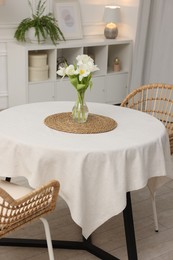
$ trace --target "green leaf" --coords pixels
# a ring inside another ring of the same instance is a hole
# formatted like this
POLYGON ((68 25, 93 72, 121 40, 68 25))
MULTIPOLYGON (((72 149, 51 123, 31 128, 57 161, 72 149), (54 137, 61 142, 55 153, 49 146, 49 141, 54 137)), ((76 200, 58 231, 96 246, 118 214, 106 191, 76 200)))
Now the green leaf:
POLYGON ((82 90, 86 88, 85 84, 77 84, 77 90, 82 90))
POLYGON ((69 76, 69 79, 72 85, 77 89, 78 81, 79 80, 75 77, 71 76, 69 76))

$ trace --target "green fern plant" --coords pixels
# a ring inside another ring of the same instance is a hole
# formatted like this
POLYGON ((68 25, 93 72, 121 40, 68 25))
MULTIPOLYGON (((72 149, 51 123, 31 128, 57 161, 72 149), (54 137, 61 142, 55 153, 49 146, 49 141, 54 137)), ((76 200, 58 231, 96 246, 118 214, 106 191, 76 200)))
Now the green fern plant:
POLYGON ((26 18, 21 21, 16 30, 14 36, 18 41, 25 42, 26 40, 26 34, 30 28, 35 28, 35 35, 38 41, 39 44, 40 42, 41 35, 45 41, 46 40, 48 36, 49 36, 53 44, 56 45, 58 40, 65 40, 64 36, 58 25, 57 21, 51 12, 46 15, 44 15, 45 7, 46 0, 45 1, 41 0, 39 0, 39 1, 37 5, 35 13, 34 12, 33 7, 30 1, 28 1, 29 6, 31 10, 32 14, 30 18, 26 18))

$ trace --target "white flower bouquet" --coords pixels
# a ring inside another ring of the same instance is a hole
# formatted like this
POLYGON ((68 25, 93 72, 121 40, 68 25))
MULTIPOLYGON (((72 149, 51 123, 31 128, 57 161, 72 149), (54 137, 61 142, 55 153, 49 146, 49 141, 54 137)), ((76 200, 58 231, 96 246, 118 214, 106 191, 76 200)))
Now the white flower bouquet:
POLYGON ((81 54, 83 55, 78 55, 76 58, 77 62, 68 66, 68 65, 64 67, 60 67, 58 71, 57 70, 57 74, 63 78, 68 75, 69 80, 76 90, 78 95, 78 98, 76 104, 73 109, 72 115, 74 119, 78 122, 86 122, 88 114, 87 110, 86 112, 86 107, 84 99, 85 93, 88 87, 92 88, 93 83, 92 82, 92 73, 100 69, 94 64, 94 60, 89 56, 85 54, 81 54))

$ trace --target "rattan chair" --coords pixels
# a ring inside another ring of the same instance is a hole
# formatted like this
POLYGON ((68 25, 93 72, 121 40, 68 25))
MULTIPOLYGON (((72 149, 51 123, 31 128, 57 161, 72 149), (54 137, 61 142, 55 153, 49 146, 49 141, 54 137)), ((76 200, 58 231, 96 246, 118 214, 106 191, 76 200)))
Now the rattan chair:
POLYGON ((0 183, 0 237, 3 237, 13 231, 30 222, 39 218, 43 222, 46 236, 48 251, 50 260, 54 260, 54 257, 52 243, 50 232, 49 225, 47 221, 43 216, 48 213, 55 209, 56 205, 57 198, 59 191, 59 186, 60 186, 58 181, 53 180, 38 188, 33 190, 30 188, 18 185, 11 182, 1 180, 0 183))
MULTIPOLYGON (((144 85, 134 90, 122 101, 121 105, 122 107, 126 107, 148 113, 149 114, 155 117, 161 121, 165 126, 168 132, 170 144, 170 151, 172 155, 173 153, 173 85, 163 84, 150 84, 148 85, 144 85)), ((148 184, 148 186, 151 194, 153 210, 155 226, 155 231, 158 231, 158 220, 156 208, 155 193, 156 192, 152 190, 148 184)), ((164 179, 163 183, 167 181, 169 179, 164 179)))

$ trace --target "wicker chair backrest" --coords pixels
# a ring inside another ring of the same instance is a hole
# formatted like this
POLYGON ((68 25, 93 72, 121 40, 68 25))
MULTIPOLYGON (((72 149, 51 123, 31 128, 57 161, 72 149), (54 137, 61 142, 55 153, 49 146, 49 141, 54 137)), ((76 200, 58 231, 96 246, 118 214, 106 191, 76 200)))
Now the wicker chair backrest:
MULTIPOLYGON (((52 180, 44 185, 17 199, 14 199, 10 194, 10 193, 3 189, 3 181, 1 181, 0 188, 0 238, 6 234, 27 223, 42 216, 51 211, 55 208, 58 194, 59 192, 59 186, 60 186, 58 181, 52 180)), ((16 185, 16 189, 20 189, 20 186, 16 185)))
POLYGON ((169 136, 171 152, 172 155, 173 153, 173 85, 163 84, 151 84, 147 85, 144 85, 134 90, 125 98, 121 104, 122 107, 126 107, 138 110, 144 112, 145 112, 155 117, 161 121, 165 126, 168 132, 169 136))

